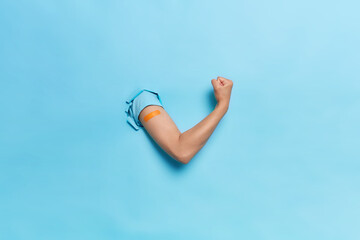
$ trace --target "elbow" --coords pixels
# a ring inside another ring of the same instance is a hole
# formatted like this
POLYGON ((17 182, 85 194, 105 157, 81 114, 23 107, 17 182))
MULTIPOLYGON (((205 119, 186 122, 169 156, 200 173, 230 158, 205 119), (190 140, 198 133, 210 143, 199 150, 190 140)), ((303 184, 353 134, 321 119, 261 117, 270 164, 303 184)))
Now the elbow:
POLYGON ((174 157, 175 159, 176 160, 181 163, 184 164, 184 165, 189 163, 193 156, 192 156, 185 152, 177 152, 174 157))

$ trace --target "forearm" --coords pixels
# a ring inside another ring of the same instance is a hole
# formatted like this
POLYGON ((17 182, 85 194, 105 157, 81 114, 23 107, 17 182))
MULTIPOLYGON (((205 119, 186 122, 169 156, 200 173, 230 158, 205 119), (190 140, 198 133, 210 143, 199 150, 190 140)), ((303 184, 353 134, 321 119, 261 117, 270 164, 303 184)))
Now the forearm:
POLYGON ((232 81, 224 78, 218 77, 217 81, 213 78, 211 82, 214 88, 214 92, 217 103, 218 103, 212 112, 200 122, 190 129, 182 133, 180 131, 174 122, 162 106, 156 105, 149 105, 142 110, 139 115, 139 119, 150 135, 162 149, 175 159, 180 162, 185 164, 189 162, 205 144, 227 111, 229 106, 232 85, 232 81), (149 118, 146 117, 152 114, 150 113, 157 111, 156 115, 149 118))
POLYGON ((226 112, 227 112, 228 106, 227 104, 218 104, 212 112, 200 122, 196 125, 179 136, 179 144, 181 149, 187 157, 185 158, 190 159, 204 146, 211 135, 226 112))

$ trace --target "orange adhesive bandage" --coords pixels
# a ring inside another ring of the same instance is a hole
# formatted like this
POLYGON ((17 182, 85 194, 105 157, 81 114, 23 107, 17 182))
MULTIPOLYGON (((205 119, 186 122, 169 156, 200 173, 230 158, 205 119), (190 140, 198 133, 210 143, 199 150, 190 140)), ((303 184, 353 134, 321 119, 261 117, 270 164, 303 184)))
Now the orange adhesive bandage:
POLYGON ((152 118, 160 114, 160 111, 158 110, 156 110, 148 114, 144 117, 144 121, 146 122, 152 118))

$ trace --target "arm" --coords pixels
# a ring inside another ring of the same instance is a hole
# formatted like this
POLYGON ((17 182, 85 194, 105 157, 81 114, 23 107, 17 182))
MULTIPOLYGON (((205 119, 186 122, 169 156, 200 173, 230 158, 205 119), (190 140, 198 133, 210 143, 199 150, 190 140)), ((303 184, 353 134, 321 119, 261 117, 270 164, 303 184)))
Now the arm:
POLYGON ((172 157, 178 161, 185 164, 189 162, 195 155, 206 143, 220 121, 227 111, 229 106, 231 92, 233 83, 232 81, 224 78, 219 77, 211 81, 214 88, 214 92, 217 102, 215 109, 206 117, 200 122, 192 128, 183 133, 180 132, 176 125, 167 113, 162 107, 152 105, 143 109, 139 116, 139 119, 147 131, 159 146, 172 157), (157 110, 161 113, 146 121, 145 120, 146 116, 157 110))

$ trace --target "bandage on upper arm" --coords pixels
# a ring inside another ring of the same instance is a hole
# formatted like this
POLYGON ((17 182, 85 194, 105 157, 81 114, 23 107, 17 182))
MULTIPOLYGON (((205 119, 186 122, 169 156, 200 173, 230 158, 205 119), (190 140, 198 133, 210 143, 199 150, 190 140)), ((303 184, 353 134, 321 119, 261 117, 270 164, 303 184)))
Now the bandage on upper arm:
POLYGON ((153 111, 149 113, 143 118, 145 122, 149 121, 151 119, 156 116, 161 114, 162 113, 158 110, 154 110, 156 111, 153 111))

